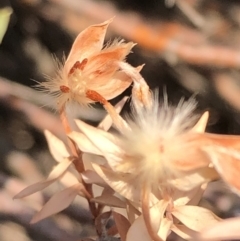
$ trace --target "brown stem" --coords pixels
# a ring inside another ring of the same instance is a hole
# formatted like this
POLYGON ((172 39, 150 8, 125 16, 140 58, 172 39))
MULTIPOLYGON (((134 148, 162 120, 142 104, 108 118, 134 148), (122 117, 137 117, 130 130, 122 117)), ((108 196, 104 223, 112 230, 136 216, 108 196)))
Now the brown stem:
POLYGON ((98 204, 97 211, 99 213, 101 213, 103 210, 105 206, 106 205, 100 204, 98 204))
MULTIPOLYGON (((68 145, 71 153, 75 158, 73 162, 74 165, 76 169, 79 173, 82 173, 84 171, 85 171, 84 165, 82 159, 82 153, 73 141, 69 138, 68 139, 68 145)), ((87 193, 85 196, 88 202, 90 211, 94 217, 94 218, 98 216, 96 205, 90 201, 93 196, 92 187, 92 185, 88 184, 86 184, 82 179, 81 181, 86 189, 86 193, 87 193)), ((59 109, 60 117, 60 118, 64 128, 64 129, 67 135, 68 134, 72 131, 66 114, 65 106, 64 106, 59 109)), ((81 174, 80 177, 81 179, 81 174)))

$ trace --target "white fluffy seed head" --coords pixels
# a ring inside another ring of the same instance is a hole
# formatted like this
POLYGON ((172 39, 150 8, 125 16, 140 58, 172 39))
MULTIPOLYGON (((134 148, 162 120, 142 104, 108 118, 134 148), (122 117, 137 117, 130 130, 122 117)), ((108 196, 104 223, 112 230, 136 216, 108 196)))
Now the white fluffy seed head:
POLYGON ((167 102, 160 104, 155 99, 151 108, 145 110, 144 108, 134 112, 134 119, 128 121, 132 131, 126 131, 120 138, 120 145, 124 153, 122 160, 116 166, 116 171, 130 173, 135 181, 140 185, 150 185, 151 187, 160 186, 156 184, 167 185, 167 180, 178 176, 178 172, 171 163, 171 157, 178 154, 184 146, 185 151, 187 143, 183 142, 182 136, 187 134, 189 130, 193 127, 196 121, 196 116, 192 114, 196 106, 196 102, 192 98, 188 101, 181 100, 177 106, 168 106, 167 102))

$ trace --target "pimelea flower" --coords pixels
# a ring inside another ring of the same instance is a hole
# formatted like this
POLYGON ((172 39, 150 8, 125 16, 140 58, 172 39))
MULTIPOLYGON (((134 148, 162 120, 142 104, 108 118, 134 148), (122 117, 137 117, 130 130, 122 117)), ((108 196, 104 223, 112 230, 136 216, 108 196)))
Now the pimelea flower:
POLYGON ((152 191, 157 195, 162 195, 164 191, 172 187, 177 187, 180 189, 189 190, 200 184, 204 179, 205 169, 208 165, 209 161, 204 152, 199 150, 197 139, 192 140, 190 137, 195 133, 193 129, 196 119, 192 113, 196 104, 191 100, 187 102, 180 102, 177 107, 173 107, 165 105, 160 105, 154 100, 151 108, 143 108, 134 115, 134 120, 126 121, 130 128, 123 131, 121 135, 114 136, 109 133, 99 133, 87 128, 85 123, 77 122, 80 129, 103 154, 113 172, 120 174, 120 178, 124 177, 137 189, 144 186, 152 191), (193 183, 188 179, 184 177, 194 174, 199 168, 199 175, 193 183), (177 183, 181 181, 181 186, 177 183))
POLYGON ((104 39, 108 25, 113 21, 111 19, 100 24, 93 25, 84 30, 78 35, 73 44, 70 52, 62 67, 60 66, 55 78, 52 78, 48 81, 41 84, 44 87, 53 95, 57 98, 58 108, 61 109, 67 102, 72 101, 85 105, 98 101, 103 102, 106 100, 112 99, 122 93, 132 82, 131 78, 123 72, 119 70, 119 62, 124 62, 125 58, 129 53, 135 44, 131 42, 126 43, 122 40, 118 41, 118 40, 113 41, 112 44, 107 44, 105 48, 103 48, 104 39))
MULTIPOLYGON (((106 163, 101 165, 94 163, 98 157, 92 157, 94 169, 114 190, 129 200, 127 209, 132 224, 127 233, 126 241, 137 240, 145 241, 156 240, 166 240, 171 230, 185 238, 190 238, 191 234, 198 232, 204 227, 206 223, 211 224, 220 221, 213 213, 205 209, 194 206, 185 207, 190 201, 192 206, 197 204, 202 194, 201 184, 208 181, 216 175, 215 170, 209 167, 205 157, 203 161, 195 164, 194 154, 187 150, 188 146, 196 148, 196 145, 191 145, 184 136, 204 131, 207 121, 208 115, 206 112, 195 126, 196 119, 192 112, 195 106, 195 102, 191 101, 187 102, 180 102, 178 107, 170 107, 166 105, 161 106, 153 99, 151 108, 139 108, 137 113, 134 113, 135 120, 127 121, 130 128, 129 130, 125 130, 121 136, 110 134, 89 126, 81 121, 76 122, 79 127, 106 159, 106 163), (135 215, 139 216, 136 220, 132 219, 135 215), (192 159, 189 160, 186 149, 192 159), (182 224, 173 218, 173 216, 182 222, 182 224), (182 156, 180 152, 185 150, 185 152, 182 156), (160 148, 162 144, 165 148, 160 148), (175 150, 175 154, 170 152, 175 150), (196 219, 199 216, 204 217, 196 219)), ((80 148, 82 144, 78 142, 77 134, 73 133, 69 136, 78 143, 80 148)))

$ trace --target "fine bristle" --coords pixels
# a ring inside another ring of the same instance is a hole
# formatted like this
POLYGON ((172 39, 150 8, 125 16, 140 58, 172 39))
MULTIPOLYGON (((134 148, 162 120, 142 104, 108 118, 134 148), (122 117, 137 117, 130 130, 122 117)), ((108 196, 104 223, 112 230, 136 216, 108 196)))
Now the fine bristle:
POLYGON ((177 175, 177 171, 172 167, 171 162, 172 150, 181 150, 181 147, 187 143, 182 143, 181 138, 182 135, 187 133, 194 125, 196 121, 196 116, 192 114, 196 106, 196 102, 192 99, 185 101, 181 100, 177 106, 169 106, 166 100, 163 104, 159 104, 156 93, 151 108, 143 108, 133 112, 134 118, 128 121, 131 130, 125 132, 120 138, 120 145, 124 152, 124 156, 121 161, 116 166, 116 171, 131 173, 136 181, 141 185, 144 183, 153 186, 160 182, 167 185, 167 179, 172 178, 177 175))
POLYGON ((197 117, 193 113, 196 107, 197 103, 192 97, 189 101, 180 100, 177 106, 173 106, 169 105, 167 100, 165 97, 163 103, 158 103, 158 94, 154 92, 153 97, 152 106, 149 108, 143 108, 136 110, 133 106, 132 110, 133 114, 133 120, 128 121, 130 125, 131 125, 133 129, 137 128, 138 129, 148 133, 150 136, 152 132, 153 135, 161 136, 163 138, 170 137, 178 135, 191 128, 196 123, 197 117))
POLYGON ((75 86, 71 87, 71 89, 69 89, 69 92, 65 92, 61 91, 61 87, 64 87, 69 88, 69 81, 68 77, 64 71, 64 64, 66 60, 66 57, 64 56, 62 61, 61 61, 56 58, 54 58, 55 66, 56 72, 55 70, 55 75, 54 77, 46 76, 46 80, 40 83, 36 86, 39 90, 50 95, 54 98, 56 99, 57 108, 59 109, 68 103, 69 104, 74 104, 75 102, 85 107, 89 106, 89 102, 91 102, 86 97, 81 95, 81 93, 76 93, 75 86))

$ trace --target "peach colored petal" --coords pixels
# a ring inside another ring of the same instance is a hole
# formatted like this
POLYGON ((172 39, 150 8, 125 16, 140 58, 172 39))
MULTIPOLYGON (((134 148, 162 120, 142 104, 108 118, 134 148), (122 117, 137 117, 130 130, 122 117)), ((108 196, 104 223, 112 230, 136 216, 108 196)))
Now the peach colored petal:
POLYGON ((93 127, 79 120, 75 120, 78 127, 89 139, 101 153, 108 161, 110 165, 114 165, 113 162, 116 162, 120 160, 121 149, 116 145, 116 141, 115 137, 111 134, 109 133, 93 127))
POLYGON ((160 227, 158 232, 158 236, 164 241, 166 241, 166 240, 168 236, 171 232, 171 227, 173 223, 173 221, 168 219, 169 218, 163 218, 161 222, 160 227))
POLYGON ((61 211, 69 206, 73 201, 78 194, 81 194, 81 190, 83 189, 83 185, 79 183, 80 184, 76 184, 57 193, 53 196, 50 199, 37 214, 35 214, 31 221, 31 223, 35 223, 43 219, 61 211))
POLYGON ((205 167, 198 170, 194 173, 183 176, 182 177, 167 181, 173 186, 173 187, 183 191, 189 191, 194 188, 199 187, 204 183, 208 182, 212 180, 216 180, 218 178, 218 174, 214 168, 205 167))
POLYGON ((66 187, 69 187, 80 182, 81 182, 80 178, 78 178, 79 173, 76 173, 75 167, 69 167, 68 171, 61 177, 59 181, 66 187), (72 171, 74 170, 75 172, 72 171))
POLYGON ((209 117, 209 113, 207 110, 201 117, 192 129, 191 131, 195 132, 202 133, 205 131, 209 117))
POLYGON ((195 171, 195 170, 200 168, 207 167, 208 166, 210 162, 209 158, 205 152, 201 150, 200 146, 201 144, 196 136, 197 134, 186 133, 186 135, 182 137, 181 142, 182 140, 182 145, 175 145, 169 148, 169 159, 171 160, 171 164, 174 169, 179 171, 186 172, 195 171), (187 143, 186 145, 184 144, 187 143), (187 152, 187 157, 186 155, 187 152))
POLYGON ((94 55, 88 59, 88 62, 85 67, 83 72, 86 77, 88 78, 87 85, 88 88, 91 89, 98 91, 98 86, 107 85, 108 81, 119 68, 118 63, 118 61, 121 61, 127 56, 134 45, 132 42, 128 42, 130 43, 120 43, 115 46, 111 48, 107 48, 99 53, 94 55))
POLYGON ((196 235, 197 239, 202 241, 209 240, 213 241, 214 240, 239 240, 240 238, 240 217, 234 217, 236 218, 231 218, 224 220, 223 220, 220 222, 207 227, 204 229, 202 231, 199 235, 196 235))
POLYGON ((44 133, 48 144, 49 150, 53 157, 57 162, 61 162, 63 159, 64 158, 69 156, 70 155, 64 143, 50 132, 47 130, 45 130, 44 133))
POLYGON ((135 219, 141 215, 141 214, 140 210, 139 212, 140 206, 139 204, 139 208, 135 207, 129 200, 126 200, 127 204, 127 207, 126 208, 128 220, 129 220, 131 224, 135 221, 135 219))
POLYGON ((145 107, 150 108, 148 107, 152 106, 152 96, 150 92, 149 87, 144 79, 139 72, 140 71, 129 64, 125 62, 119 62, 119 66, 121 70, 125 72, 128 76, 132 78, 133 82, 134 82, 132 92, 132 100, 134 105, 136 109, 141 111, 140 109, 145 106, 145 107))
POLYGON ((204 228, 212 224, 218 223, 221 219, 209 210, 205 208, 196 206, 191 206, 185 205, 187 206, 181 206, 175 207, 172 213, 176 218, 189 228, 195 231, 200 231, 204 228))
POLYGON ((82 152, 96 154, 96 155, 100 155, 102 154, 96 146, 82 133, 74 131, 67 135, 74 141, 82 152))
POLYGON ((180 224, 173 224, 171 228, 173 232, 174 232, 178 235, 185 240, 193 239, 191 238, 195 236, 196 236, 197 232, 192 230, 192 229, 189 228, 184 225, 180 224))
MULTIPOLYGON (((11 178, 13 177, 9 178, 4 182, 4 190, 8 193, 12 200, 12 196, 17 194, 18 192, 19 194, 19 190, 22 190, 28 186, 23 182, 21 181, 17 178, 11 178)), ((31 195, 28 197, 24 198, 24 203, 25 201, 32 207, 38 209, 42 206, 44 202, 44 198, 42 194, 43 193, 36 193, 32 195, 31 195)), ((2 206, 1 208, 3 208, 2 206)))
MULTIPOLYGON (((112 125, 113 123, 111 116, 108 114, 100 123, 98 126, 98 128, 104 130, 104 131, 108 131, 112 125)), ((130 97, 124 97, 122 100, 117 103, 114 107, 117 113, 121 113, 120 112, 122 109, 124 105, 128 99, 130 97)))
MULTIPOLYGON (((128 174, 121 173, 117 173, 109 169, 102 166, 100 166, 94 163, 92 163, 92 165, 94 169, 101 178, 114 190, 119 194, 129 200, 138 205, 141 201, 141 187, 135 182, 133 182, 132 177, 128 174)), ((158 200, 152 193, 150 196, 150 205, 155 204, 158 200)))
POLYGON ((121 200, 115 196, 111 194, 102 194, 102 195, 91 199, 91 201, 102 204, 106 205, 110 207, 125 208, 126 208, 126 204, 121 200))
POLYGON ((36 183, 29 186, 24 189, 19 193, 12 198, 14 199, 18 199, 23 198, 32 194, 36 192, 40 191, 44 189, 50 185, 58 179, 53 179, 51 180, 45 181, 36 183))
POLYGON ((30 195, 36 192, 40 191, 44 189, 60 178, 67 170, 72 163, 69 159, 66 158, 56 166, 54 168, 45 181, 42 181, 31 185, 26 188, 16 195, 15 194, 14 198, 22 198, 30 195))
POLYGON ((117 72, 116 72, 113 77, 106 82, 106 83, 95 88, 96 91, 103 96, 108 100, 112 99, 119 95, 124 91, 131 85, 132 81, 132 79, 123 72, 119 72, 121 71, 117 72))
MULTIPOLYGON (((144 220, 143 216, 142 215, 138 218, 137 218, 131 226, 127 234, 127 241, 131 241, 135 240, 142 241, 152 241, 152 240, 147 230, 144 220)), ((162 222, 164 213, 168 204, 168 201, 162 200, 161 199, 158 203, 150 208, 150 214, 153 230, 157 230, 155 231, 158 232, 161 222, 162 222)))
POLYGON ((94 53, 99 53, 102 48, 106 32, 108 26, 112 21, 114 19, 110 19, 100 24, 90 26, 84 30, 78 35, 73 44, 72 47, 65 64, 65 70, 67 74, 69 71, 75 63, 75 62, 80 61, 80 62, 85 58, 86 58, 94 53))
POLYGON ((56 165, 50 173, 47 179, 48 180, 49 180, 53 179, 58 178, 67 171, 71 164, 72 164, 72 160, 68 158, 63 159, 58 165, 56 165))
POLYGON ((103 179, 94 171, 90 170, 87 170, 81 173, 83 179, 85 183, 90 184, 94 184, 98 185, 102 187, 106 187, 107 186, 103 179))
POLYGON ((113 217, 119 233, 121 238, 121 241, 126 241, 126 236, 128 231, 130 227, 130 224, 128 220, 122 215, 116 212, 112 212, 113 217))
POLYGON ((218 172, 225 182, 230 186, 233 191, 240 195, 240 184, 237 177, 239 176, 240 172, 240 151, 233 148, 227 148, 219 146, 210 146, 208 147, 203 147, 203 148, 209 156, 211 159, 211 161, 218 172))
POLYGON ((152 241, 152 238, 150 236, 146 227, 142 216, 140 216, 140 217, 136 219, 134 223, 133 223, 129 229, 127 234, 126 241, 132 241, 136 240, 141 241, 152 241))
POLYGON ((118 193, 124 197, 134 202, 139 203, 140 203, 141 197, 141 190, 132 184, 129 179, 129 175, 125 174, 121 174, 119 175, 112 171, 106 168, 99 166, 94 163, 92 163, 92 165, 94 169, 103 180, 112 188, 118 193))
POLYGON ((103 156, 87 153, 83 153, 82 160, 83 158, 84 165, 86 170, 93 170, 92 163, 94 163, 100 165, 106 166, 107 165, 107 161, 106 160, 103 156))

